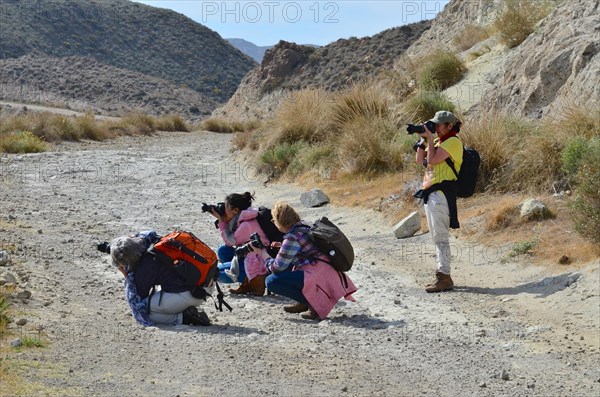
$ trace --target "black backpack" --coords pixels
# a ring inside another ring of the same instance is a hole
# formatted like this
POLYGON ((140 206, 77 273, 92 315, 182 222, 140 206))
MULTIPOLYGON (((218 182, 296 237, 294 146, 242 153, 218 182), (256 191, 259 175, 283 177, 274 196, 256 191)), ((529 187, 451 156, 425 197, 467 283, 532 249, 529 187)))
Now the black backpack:
POLYGON ((463 160, 460 171, 457 173, 454 163, 450 157, 446 158, 446 162, 457 177, 457 197, 465 198, 470 197, 474 194, 478 177, 478 171, 481 161, 479 153, 473 148, 469 148, 463 147, 463 160))
POLYGON ((337 270, 341 272, 346 272, 350 270, 353 264, 354 258, 354 251, 352 245, 342 231, 326 217, 322 217, 313 224, 309 231, 309 238, 322 253, 328 256, 328 263, 337 270))
MULTIPOLYGON (((261 228, 267 237, 271 242, 275 241, 282 242, 284 234, 276 227, 272 221, 272 216, 271 209, 263 206, 258 207, 258 213, 257 220, 261 228)), ((279 249, 272 248, 268 247, 267 250, 270 256, 275 257, 279 249)))

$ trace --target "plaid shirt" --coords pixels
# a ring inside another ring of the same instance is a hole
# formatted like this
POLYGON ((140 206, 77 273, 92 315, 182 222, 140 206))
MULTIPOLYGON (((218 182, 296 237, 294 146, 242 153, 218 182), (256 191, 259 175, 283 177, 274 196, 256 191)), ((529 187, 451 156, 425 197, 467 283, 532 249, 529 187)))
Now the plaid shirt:
POLYGON ((301 221, 294 225, 285 236, 279 252, 275 258, 266 258, 265 263, 268 271, 275 273, 284 271, 290 267, 300 267, 309 264, 314 264, 321 253, 310 240, 308 233, 310 226, 301 221))

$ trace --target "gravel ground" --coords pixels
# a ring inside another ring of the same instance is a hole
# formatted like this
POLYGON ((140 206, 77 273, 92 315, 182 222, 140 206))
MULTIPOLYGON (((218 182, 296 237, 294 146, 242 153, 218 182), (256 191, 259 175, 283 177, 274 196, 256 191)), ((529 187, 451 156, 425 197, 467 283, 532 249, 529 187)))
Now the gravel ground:
POLYGON ((263 177, 254 178, 250 169, 232 159, 228 151, 230 135, 170 133, 149 137, 123 137, 109 142, 63 143, 50 153, 0 157, 0 248, 14 251, 12 264, 0 268, 0 277, 14 276, 17 286, 10 296, 17 309, 16 318, 26 320, 25 326, 10 325, 16 336, 40 336, 50 343, 46 349, 24 349, 11 355, 12 369, 24 378, 23 393, 31 395, 156 396, 214 395, 231 396, 265 395, 284 396, 404 396, 427 395, 452 396, 596 396, 600 394, 599 261, 577 269, 565 266, 556 272, 522 262, 501 262, 503 250, 453 238, 455 291, 441 294, 426 294, 422 287, 434 274, 434 250, 428 233, 401 241, 394 238, 388 221, 375 211, 330 206, 300 211, 307 221, 326 214, 348 234, 358 255, 350 275, 359 288, 356 303, 340 302, 323 322, 308 321, 282 311, 286 299, 279 297, 227 297, 234 312, 216 312, 211 301, 203 305, 215 325, 203 328, 183 326, 142 328, 133 321, 125 301, 121 275, 111 268, 108 257, 95 251, 94 243, 138 230, 153 229, 165 233, 176 228, 189 229, 216 248, 220 239, 210 217, 200 212, 201 202, 215 202, 231 192, 255 191, 259 204, 272 205, 277 199, 286 199, 299 208, 300 188, 283 184, 263 184, 263 177))

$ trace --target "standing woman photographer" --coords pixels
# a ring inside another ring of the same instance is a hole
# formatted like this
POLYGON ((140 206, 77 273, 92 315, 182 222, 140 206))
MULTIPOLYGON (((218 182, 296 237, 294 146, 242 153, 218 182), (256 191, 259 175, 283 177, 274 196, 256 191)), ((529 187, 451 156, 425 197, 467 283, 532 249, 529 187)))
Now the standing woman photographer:
POLYGON ((425 286, 426 292, 439 292, 452 289, 454 285, 450 275, 451 269, 451 255, 449 241, 449 228, 459 228, 456 200, 456 175, 447 162, 448 157, 453 163, 457 173, 459 172, 463 161, 463 144, 457 136, 460 130, 461 122, 450 111, 438 111, 428 125, 434 124, 438 138, 434 139, 433 132, 424 124, 424 132, 419 133, 421 140, 415 144, 416 156, 416 163, 425 165, 426 169, 421 189, 414 196, 423 200, 426 215, 429 229, 436 247, 436 255, 437 269, 434 282, 425 286))
POLYGON ((243 245, 249 241, 252 234, 257 233, 265 244, 269 244, 270 240, 266 236, 257 219, 259 213, 257 209, 251 208, 254 197, 249 191, 242 194, 232 193, 225 198, 225 211, 222 216, 213 209, 209 212, 218 219, 217 225, 224 243, 217 251, 219 259, 222 263, 218 265, 220 273, 219 281, 229 283, 237 281, 243 283, 236 289, 229 289, 233 294, 245 294, 249 293, 259 296, 264 295, 266 272, 263 258, 255 252, 249 252, 244 257, 236 256, 234 247, 243 245))

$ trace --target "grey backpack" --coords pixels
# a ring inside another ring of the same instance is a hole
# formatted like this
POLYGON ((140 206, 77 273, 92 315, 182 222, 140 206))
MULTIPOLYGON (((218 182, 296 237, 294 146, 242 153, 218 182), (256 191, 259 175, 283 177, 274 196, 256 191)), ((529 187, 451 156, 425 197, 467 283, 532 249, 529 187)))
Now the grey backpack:
POLYGON ((326 217, 322 217, 313 224, 308 233, 311 240, 320 251, 328 257, 327 263, 328 263, 337 270, 341 272, 346 272, 350 270, 353 264, 354 258, 354 251, 352 245, 342 231, 326 217))

